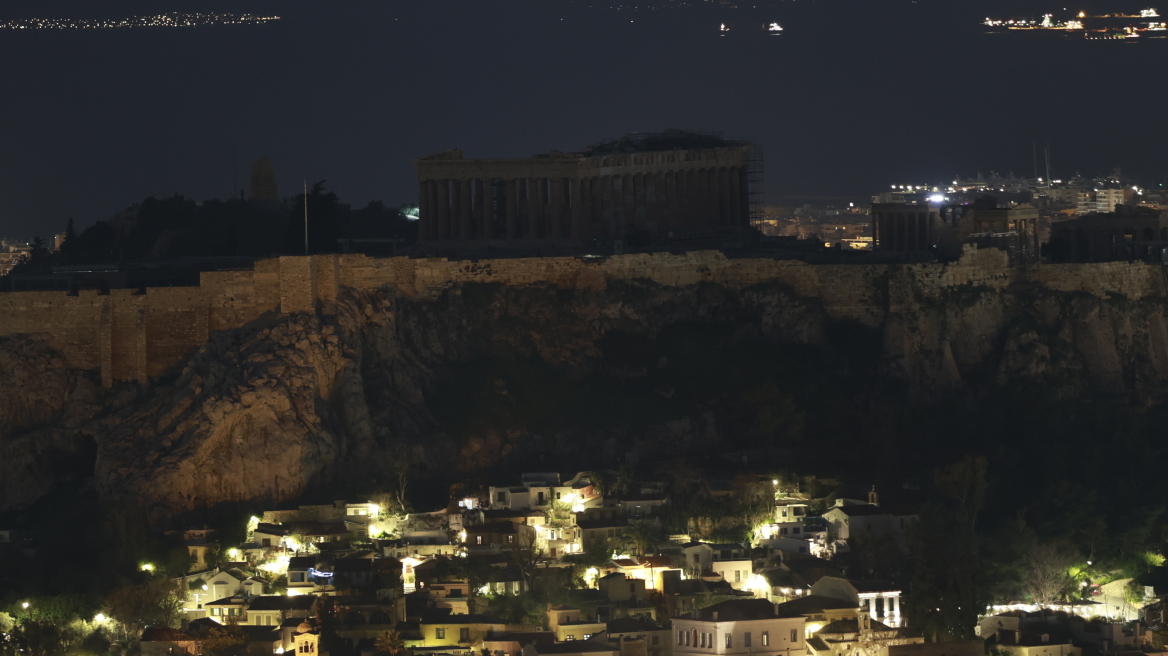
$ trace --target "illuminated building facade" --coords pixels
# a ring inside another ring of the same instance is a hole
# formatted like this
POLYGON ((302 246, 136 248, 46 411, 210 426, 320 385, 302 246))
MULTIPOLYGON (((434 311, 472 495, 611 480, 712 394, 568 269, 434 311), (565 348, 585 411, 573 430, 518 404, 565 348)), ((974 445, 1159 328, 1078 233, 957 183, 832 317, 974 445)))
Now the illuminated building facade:
POLYGON ((752 144, 708 135, 678 131, 646 135, 630 135, 615 141, 594 145, 578 153, 555 152, 526 159, 465 159, 461 150, 450 150, 414 161, 419 175, 420 240, 430 242, 459 242, 505 240, 509 242, 551 242, 622 239, 637 231, 660 238, 749 225, 749 167, 752 144))

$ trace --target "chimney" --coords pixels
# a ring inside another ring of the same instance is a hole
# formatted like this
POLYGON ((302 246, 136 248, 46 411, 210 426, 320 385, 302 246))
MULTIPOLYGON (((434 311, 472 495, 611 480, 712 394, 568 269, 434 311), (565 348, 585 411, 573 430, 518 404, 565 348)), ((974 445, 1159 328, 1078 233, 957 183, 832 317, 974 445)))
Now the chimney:
POLYGON ((1049 643, 1050 641, 1050 635, 1046 633, 1043 633, 1041 637, 1041 641, 1044 643, 1049 643))
POLYGON ((713 621, 717 623, 719 615, 718 611, 713 611, 712 614, 713 621))

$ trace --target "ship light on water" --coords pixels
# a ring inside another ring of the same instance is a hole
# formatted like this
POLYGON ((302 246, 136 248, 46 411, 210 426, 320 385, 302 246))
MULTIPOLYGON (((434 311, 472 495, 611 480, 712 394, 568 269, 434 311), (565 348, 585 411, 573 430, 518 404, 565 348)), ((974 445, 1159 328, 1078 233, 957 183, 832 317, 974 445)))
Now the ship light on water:
POLYGON ((783 31, 783 28, 776 22, 771 22, 768 27, 768 32, 773 33, 779 33, 783 31))
POLYGON ((1140 11, 1140 17, 1145 18, 1150 18, 1159 17, 1158 11, 1154 8, 1148 8, 1140 11))
POLYGON ((725 33, 729 31, 729 27, 724 23, 720 23, 720 32, 725 33))

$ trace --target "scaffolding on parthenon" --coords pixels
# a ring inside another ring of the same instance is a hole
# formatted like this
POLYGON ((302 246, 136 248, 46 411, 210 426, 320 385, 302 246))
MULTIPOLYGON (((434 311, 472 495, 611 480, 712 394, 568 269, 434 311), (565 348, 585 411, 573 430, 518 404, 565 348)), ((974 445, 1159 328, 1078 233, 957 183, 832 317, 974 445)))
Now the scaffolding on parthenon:
POLYGON ((764 176, 765 166, 765 155, 763 147, 758 144, 754 144, 749 154, 747 179, 748 183, 749 221, 751 226, 760 229, 764 220, 765 208, 764 176))

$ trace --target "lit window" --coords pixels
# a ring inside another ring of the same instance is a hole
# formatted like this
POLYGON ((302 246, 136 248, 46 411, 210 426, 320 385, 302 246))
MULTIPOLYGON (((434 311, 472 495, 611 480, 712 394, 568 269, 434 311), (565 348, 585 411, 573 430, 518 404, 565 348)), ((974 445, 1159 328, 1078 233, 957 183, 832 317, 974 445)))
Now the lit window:
POLYGON ((725 633, 725 649, 732 649, 733 645, 732 633, 725 633))
POLYGON ((798 642, 798 631, 793 629, 792 631, 791 629, 791 642, 796 643, 798 642))
POLYGON ((761 642, 762 646, 769 646, 769 631, 763 631, 761 635, 761 642))
POLYGON ((435 640, 441 640, 445 639, 445 628, 435 628, 435 640))

